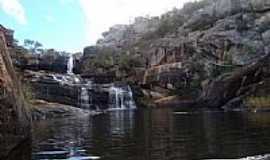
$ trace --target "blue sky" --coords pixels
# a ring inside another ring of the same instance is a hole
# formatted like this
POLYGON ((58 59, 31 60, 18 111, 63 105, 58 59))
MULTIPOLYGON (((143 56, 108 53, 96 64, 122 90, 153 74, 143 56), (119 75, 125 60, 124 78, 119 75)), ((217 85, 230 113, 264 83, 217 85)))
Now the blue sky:
POLYGON ((92 45, 101 37, 101 33, 109 29, 110 26, 117 24, 128 24, 137 16, 143 16, 147 15, 156 16, 161 14, 175 7, 179 8, 186 2, 191 0, 0 0, 0 23, 7 27, 15 30, 15 38, 21 42, 25 39, 37 40, 43 44, 44 48, 54 48, 61 51, 65 50, 71 52, 82 51, 85 46, 92 45))
POLYGON ((84 16, 80 7, 77 1, 71 1, 68 3, 59 0, 21 0, 20 3, 24 10, 24 14, 25 20, 21 20, 15 17, 7 14, 1 10, 0 15, 1 23, 6 26, 15 30, 15 38, 22 42, 25 38, 36 40, 40 42, 47 48, 55 48, 59 50, 78 51, 82 50, 84 46, 88 45, 86 39, 85 32, 85 25, 84 16))

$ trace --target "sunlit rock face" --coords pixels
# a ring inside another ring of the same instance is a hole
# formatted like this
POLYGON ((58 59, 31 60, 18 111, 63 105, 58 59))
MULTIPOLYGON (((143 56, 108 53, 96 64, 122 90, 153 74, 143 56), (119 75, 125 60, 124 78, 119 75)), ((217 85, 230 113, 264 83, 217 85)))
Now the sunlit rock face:
POLYGON ((116 25, 112 27, 111 27, 109 31, 103 33, 103 39, 101 39, 97 42, 97 46, 102 47, 111 47, 117 49, 119 49, 123 47, 126 47, 140 40, 144 34, 154 31, 155 31, 159 23, 159 19, 158 17, 154 18, 137 17, 132 25, 116 25))
POLYGON ((8 50, 6 44, 4 36, 2 32, 0 32, 0 116, 0 159, 6 159, 7 154, 19 144, 30 136, 30 131, 31 117, 29 114, 28 107, 25 102, 20 83, 17 79, 16 73, 15 73, 8 50))

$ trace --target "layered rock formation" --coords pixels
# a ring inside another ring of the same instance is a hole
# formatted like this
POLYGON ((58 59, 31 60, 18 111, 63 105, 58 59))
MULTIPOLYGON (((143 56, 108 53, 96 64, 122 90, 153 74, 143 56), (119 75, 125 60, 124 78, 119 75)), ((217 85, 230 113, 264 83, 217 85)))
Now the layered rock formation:
MULTIPOLYGON (((83 79, 78 76, 74 75, 52 74, 53 73, 37 72, 29 71, 25 70, 23 76, 23 82, 29 87, 30 91, 33 95, 31 98, 34 99, 45 100, 49 102, 58 103, 68 105, 79 108, 94 111, 104 111, 112 109, 123 109, 136 106, 133 103, 133 98, 132 93, 130 88, 127 84, 123 83, 115 84, 117 83, 111 83, 103 84, 95 83, 88 79, 83 79), (129 104, 133 104, 130 107, 129 104)), ((60 113, 63 108, 65 108, 60 106, 55 112, 59 111, 60 113)), ((45 112, 46 110, 51 111, 48 109, 41 109, 40 110, 45 112)), ((33 110, 38 112, 38 109, 33 110)), ((42 116, 45 113, 41 113, 42 116)), ((51 110, 53 112, 55 110, 51 110)))
POLYGON ((12 48, 11 53, 12 59, 15 66, 23 70, 29 70, 38 71, 42 70, 50 72, 62 73, 66 73, 67 69, 68 56, 61 55, 57 53, 54 52, 50 53, 49 52, 45 54, 31 54, 25 49, 21 47, 17 47, 13 49, 12 48))
MULTIPOLYGON (((205 85, 205 87, 201 96, 199 99, 199 102, 201 106, 213 107, 222 106, 226 109, 230 110, 238 107, 243 104, 244 99, 248 96, 255 95, 264 90, 266 91, 270 89, 265 86, 270 82, 269 81, 270 75, 270 54, 260 59, 252 64, 242 68, 234 72, 223 75, 205 85), (259 88, 261 86, 264 86, 267 88, 259 88)), ((263 92, 262 96, 267 96, 268 92, 263 92)))
MULTIPOLYGON (((97 55, 107 53, 118 56, 122 56, 135 57, 141 64, 128 70, 128 74, 121 68, 121 64, 115 62, 116 57, 107 67, 110 71, 114 71, 116 76, 121 76, 115 79, 136 81, 136 84, 146 86, 149 91, 160 92, 154 88, 161 87, 171 93, 168 96, 174 95, 185 96, 195 99, 202 93, 202 85, 207 81, 212 80, 226 73, 237 71, 243 67, 248 66, 265 56, 270 50, 270 35, 269 37, 270 30, 269 26, 270 22, 270 2, 266 0, 205 0, 192 3, 188 3, 181 9, 175 9, 159 17, 137 18, 134 23, 130 25, 116 25, 103 34, 104 38, 98 41, 97 46, 92 46, 91 55, 85 52, 81 64, 90 68, 89 62, 97 55), (93 49, 98 47, 98 51, 93 49), (143 72, 144 76, 140 73, 143 72)), ((101 73, 105 73, 106 67, 102 66, 96 67, 101 69, 101 73)), ((88 74, 92 72, 82 69, 80 73, 88 74)), ((216 103, 212 106, 221 107, 222 103, 216 103)), ((222 80, 227 81, 223 76, 222 80)), ((225 97, 224 102, 228 100, 225 97)))
POLYGON ((12 150, 19 144, 30 136, 30 131, 31 117, 29 113, 29 109, 25 101, 23 93, 21 89, 20 83, 18 80, 12 64, 11 60, 6 43, 4 33, 0 31, 0 91, 1 92, 0 99, 0 145, 0 159, 8 159, 8 153, 12 150))

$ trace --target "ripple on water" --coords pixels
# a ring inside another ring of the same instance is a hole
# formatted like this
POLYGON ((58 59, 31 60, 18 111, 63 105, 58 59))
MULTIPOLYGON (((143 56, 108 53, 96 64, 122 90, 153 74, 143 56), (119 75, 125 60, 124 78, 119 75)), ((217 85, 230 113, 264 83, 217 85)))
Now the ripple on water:
POLYGON ((33 134, 33 160, 50 160, 54 159, 71 160, 108 160, 181 160, 204 159, 211 159, 220 158, 227 159, 232 158, 236 160, 265 160, 270 159, 269 155, 262 155, 269 152, 270 142, 270 114, 257 114, 237 113, 215 112, 193 112, 189 113, 183 112, 175 112, 171 110, 164 109, 144 110, 136 110, 133 114, 129 112, 114 112, 89 118, 63 119, 36 123, 33 134), (43 151, 54 151, 54 153, 46 154, 43 151), (248 157, 254 155, 261 155, 261 156, 248 157), (59 151, 57 155, 55 151, 59 151))
POLYGON ((66 160, 97 160, 101 158, 102 157, 96 156, 92 156, 85 154, 86 150, 73 147, 74 148, 67 150, 69 149, 64 150, 48 151, 44 151, 38 152, 33 154, 33 159, 36 160, 53 160, 57 159, 66 160))

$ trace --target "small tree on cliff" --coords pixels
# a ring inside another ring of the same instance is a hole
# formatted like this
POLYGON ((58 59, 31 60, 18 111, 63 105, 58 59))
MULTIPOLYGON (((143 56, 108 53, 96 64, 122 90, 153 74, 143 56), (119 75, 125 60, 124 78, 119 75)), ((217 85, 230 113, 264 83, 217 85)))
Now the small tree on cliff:
POLYGON ((28 39, 25 39, 24 42, 24 47, 26 47, 31 53, 35 54, 41 51, 42 50, 41 47, 43 46, 40 42, 28 39))

